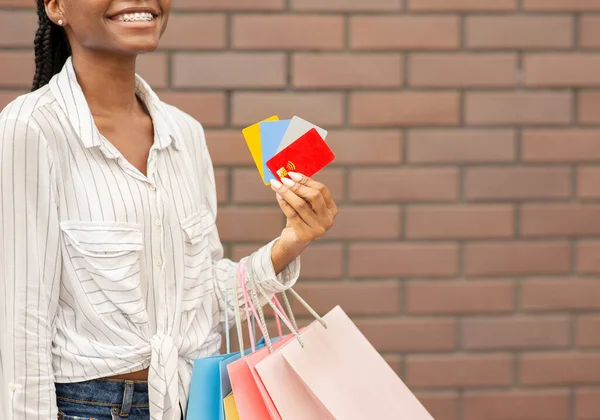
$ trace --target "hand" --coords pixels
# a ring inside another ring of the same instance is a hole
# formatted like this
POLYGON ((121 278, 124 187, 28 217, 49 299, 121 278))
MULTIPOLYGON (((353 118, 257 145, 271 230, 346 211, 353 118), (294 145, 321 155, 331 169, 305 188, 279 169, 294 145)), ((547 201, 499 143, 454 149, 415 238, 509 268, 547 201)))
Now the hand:
POLYGON ((281 246, 288 250, 302 249, 315 240, 323 236, 333 226, 333 221, 339 212, 331 194, 326 186, 301 174, 290 172, 289 176, 293 179, 282 178, 283 185, 276 180, 271 180, 271 188, 277 192, 278 203, 287 218, 286 226, 283 230, 279 241, 281 246))

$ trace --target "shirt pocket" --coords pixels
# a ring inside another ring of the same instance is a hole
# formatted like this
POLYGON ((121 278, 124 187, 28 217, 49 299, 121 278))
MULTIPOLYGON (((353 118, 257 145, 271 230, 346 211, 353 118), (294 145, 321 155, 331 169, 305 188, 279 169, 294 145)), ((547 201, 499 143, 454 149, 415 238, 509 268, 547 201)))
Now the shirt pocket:
POLYGON ((210 253, 209 238, 211 228, 215 225, 214 220, 210 211, 206 206, 202 206, 200 210, 186 218, 180 222, 184 240, 183 242, 184 264, 183 270, 184 274, 183 287, 184 291, 183 298, 183 310, 192 310, 198 308, 206 295, 211 293, 213 288, 212 277, 212 262, 210 253))
POLYGON ((148 322, 147 312, 140 285, 141 279, 141 271, 140 256, 143 249, 143 237, 141 228, 138 224, 115 222, 96 222, 66 221, 61 223, 61 229, 64 235, 66 248, 82 291, 95 311, 100 315, 106 315, 120 313, 124 315, 136 324, 143 324, 148 322))

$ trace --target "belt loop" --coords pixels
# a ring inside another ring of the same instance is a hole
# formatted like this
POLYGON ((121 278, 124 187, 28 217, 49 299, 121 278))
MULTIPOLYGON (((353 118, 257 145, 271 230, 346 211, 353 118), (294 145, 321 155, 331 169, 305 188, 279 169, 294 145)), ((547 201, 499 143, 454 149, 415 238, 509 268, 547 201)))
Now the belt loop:
POLYGON ((125 387, 121 409, 119 416, 126 417, 130 414, 132 403, 134 391, 134 381, 124 380, 125 387))

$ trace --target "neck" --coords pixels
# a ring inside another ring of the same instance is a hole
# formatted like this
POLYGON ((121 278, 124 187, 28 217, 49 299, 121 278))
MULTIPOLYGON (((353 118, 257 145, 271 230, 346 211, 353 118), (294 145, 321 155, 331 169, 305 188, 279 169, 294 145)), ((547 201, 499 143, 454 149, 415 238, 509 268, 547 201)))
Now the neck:
POLYGON ((140 107, 135 94, 135 56, 122 56, 105 53, 87 53, 83 51, 77 51, 72 58, 78 82, 83 91, 93 116, 107 116, 117 114, 122 115, 133 115, 140 111, 140 107))

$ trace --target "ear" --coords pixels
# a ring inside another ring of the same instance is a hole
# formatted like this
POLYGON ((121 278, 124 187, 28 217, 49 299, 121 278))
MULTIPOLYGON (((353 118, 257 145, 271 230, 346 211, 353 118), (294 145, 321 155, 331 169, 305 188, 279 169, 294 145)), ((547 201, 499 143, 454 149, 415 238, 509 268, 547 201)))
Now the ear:
POLYGON ((63 12, 63 0, 44 0, 45 8, 47 14, 50 20, 55 24, 59 25, 59 21, 62 21, 62 25, 59 26, 65 26, 67 22, 63 12))

